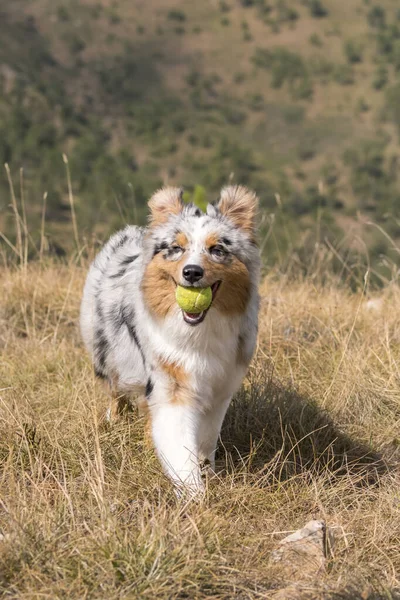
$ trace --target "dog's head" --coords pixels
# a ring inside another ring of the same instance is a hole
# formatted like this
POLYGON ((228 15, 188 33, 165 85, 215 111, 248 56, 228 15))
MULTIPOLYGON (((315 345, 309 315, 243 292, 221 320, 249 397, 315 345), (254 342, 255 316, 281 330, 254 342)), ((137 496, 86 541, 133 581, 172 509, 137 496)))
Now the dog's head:
POLYGON ((245 312, 251 294, 254 261, 258 264, 258 251, 255 236, 258 199, 254 193, 242 186, 230 186, 222 189, 218 203, 209 204, 205 213, 192 204, 185 204, 182 200, 182 189, 167 187, 156 192, 149 201, 151 216, 149 235, 149 259, 143 279, 143 291, 148 307, 157 316, 163 319, 176 305, 175 293, 177 285, 203 288, 211 286, 213 298, 210 308, 199 314, 193 314, 182 311, 182 317, 187 324, 192 326, 199 325, 206 317, 208 310, 215 310, 228 316, 239 315, 245 312))

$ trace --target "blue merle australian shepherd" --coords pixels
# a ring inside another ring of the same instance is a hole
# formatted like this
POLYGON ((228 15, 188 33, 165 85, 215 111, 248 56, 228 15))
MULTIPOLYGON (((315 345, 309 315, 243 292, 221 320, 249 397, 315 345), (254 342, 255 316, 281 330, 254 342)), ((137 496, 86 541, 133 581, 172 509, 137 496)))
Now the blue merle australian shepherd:
POLYGON ((200 464, 207 462, 213 470, 216 446, 222 423, 233 394, 237 391, 245 375, 256 344, 259 301, 258 290, 260 262, 256 238, 256 217, 258 201, 254 193, 241 186, 230 186, 222 189, 219 200, 209 205, 204 213, 198 207, 182 202, 182 189, 166 187, 156 192, 149 201, 150 221, 148 228, 129 226, 112 236, 92 264, 86 281, 81 308, 81 330, 84 341, 92 357, 96 374, 107 380, 113 391, 114 401, 108 414, 110 418, 119 413, 128 398, 132 398, 147 413, 156 451, 164 470, 180 491, 199 493, 203 488, 200 464), (211 286, 213 297, 209 308, 198 315, 185 312, 177 305, 175 294, 177 285, 201 288, 211 286))

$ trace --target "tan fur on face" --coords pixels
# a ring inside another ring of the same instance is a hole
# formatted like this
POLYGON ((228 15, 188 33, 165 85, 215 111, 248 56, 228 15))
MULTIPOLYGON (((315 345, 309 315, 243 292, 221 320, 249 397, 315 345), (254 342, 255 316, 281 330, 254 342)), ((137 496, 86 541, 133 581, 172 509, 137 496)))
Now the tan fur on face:
MULTIPOLYGON (((205 270, 205 285, 211 285, 217 281, 223 281, 213 302, 213 306, 222 313, 229 316, 243 314, 247 306, 250 295, 250 278, 246 266, 233 255, 229 263, 216 263, 207 256, 203 256, 202 265, 205 270)), ((176 305, 176 282, 180 281, 183 265, 185 261, 184 257, 178 261, 166 261, 160 253, 154 257, 147 267, 143 278, 142 289, 147 305, 152 313, 162 320, 176 305)))
POLYGON ((151 198, 148 204, 151 212, 150 218, 152 226, 158 226, 168 221, 169 217, 173 214, 177 215, 181 212, 184 206, 182 199, 183 190, 181 188, 165 187, 157 191, 151 198))
POLYGON ((186 247, 188 244, 188 239, 186 235, 182 232, 179 232, 176 236, 176 243, 182 248, 186 248, 186 247))
POLYGON ((205 241, 205 245, 208 249, 218 244, 219 242, 219 237, 216 233, 212 233, 208 235, 205 241))
POLYGON ((250 277, 246 266, 234 256, 229 264, 222 264, 214 263, 209 257, 205 257, 203 263, 206 272, 207 280, 213 283, 221 279, 222 282, 212 306, 224 314, 230 316, 241 314, 245 311, 250 297, 250 277))
POLYGON ((168 362, 164 360, 160 360, 160 367, 169 377, 171 389, 170 400, 172 404, 186 404, 190 403, 191 399, 189 381, 189 376, 181 366, 173 362, 168 362))
POLYGON ((184 259, 177 261, 169 261, 164 259, 161 253, 158 253, 148 265, 145 271, 142 283, 142 289, 147 305, 152 313, 161 318, 165 318, 168 313, 176 304, 175 291, 176 293, 176 282, 179 281, 184 259))
POLYGON ((229 186, 222 189, 220 199, 217 206, 221 213, 237 226, 244 230, 250 237, 253 241, 255 239, 256 219, 256 215, 258 207, 258 199, 255 193, 242 186, 229 186))

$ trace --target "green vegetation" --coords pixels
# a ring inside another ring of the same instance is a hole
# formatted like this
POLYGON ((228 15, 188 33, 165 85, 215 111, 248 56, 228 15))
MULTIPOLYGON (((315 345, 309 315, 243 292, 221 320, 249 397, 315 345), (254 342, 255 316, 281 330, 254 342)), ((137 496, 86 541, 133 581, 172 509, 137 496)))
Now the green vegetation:
MULTIPOLYGON (((9 163, 17 197, 21 197, 19 171, 22 166, 27 215, 34 240, 38 240, 46 191, 46 236, 64 252, 71 248, 67 176, 62 154, 67 153, 77 218, 86 235, 105 236, 128 220, 145 221, 146 201, 152 191, 166 181, 185 186, 189 195, 202 188, 202 198, 213 198, 228 180, 244 183, 258 190, 266 228, 269 213, 274 213, 274 243, 271 235, 265 249, 271 262, 287 248, 299 249, 316 218, 326 223, 326 237, 332 242, 345 235, 339 224, 361 212, 385 226, 390 223, 391 235, 398 239, 399 183, 396 172, 400 126, 400 13, 389 0, 365 2, 354 8, 340 0, 244 0, 237 2, 222 0, 206 11, 175 1, 153 10, 147 4, 140 13, 136 4, 54 0, 38 0, 34 4, 21 0, 17 12, 9 2, 2 7, 0 18, 0 162, 9 163), (328 168, 334 164, 335 180, 328 168), (337 20, 346 8, 346 19, 337 20)), ((0 180, 0 228, 11 242, 15 241, 8 180, 3 170, 0 180)), ((377 249, 379 233, 367 232, 366 246, 377 249)))
POLYGON ((363 54, 363 48, 362 44, 353 40, 348 40, 344 46, 344 52, 347 59, 349 63, 357 63, 362 62, 363 54))
POLYGON ((328 11, 325 6, 321 0, 308 0, 308 5, 312 16, 317 18, 326 17, 328 13, 328 11))
POLYGON ((280 88, 287 83, 293 99, 310 99, 312 95, 312 87, 307 66, 303 59, 298 55, 284 48, 277 47, 271 50, 267 49, 257 48, 252 60, 256 66, 271 71, 271 86, 276 89, 280 88))

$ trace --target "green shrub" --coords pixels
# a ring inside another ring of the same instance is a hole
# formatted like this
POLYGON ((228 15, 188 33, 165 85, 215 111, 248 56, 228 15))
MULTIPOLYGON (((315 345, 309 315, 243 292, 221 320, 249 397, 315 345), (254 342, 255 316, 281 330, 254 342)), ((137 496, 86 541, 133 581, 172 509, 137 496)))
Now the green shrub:
POLYGON ((114 25, 119 24, 121 21, 121 17, 114 9, 110 11, 109 18, 109 22, 114 25))
POLYGON ((353 64, 362 62, 363 48, 361 43, 354 40, 349 40, 344 43, 344 52, 347 59, 349 63, 353 64))
POLYGON ((307 161, 313 159, 316 153, 316 146, 314 140, 306 137, 298 147, 297 150, 298 157, 303 161, 307 161))
POLYGON ((359 98, 359 100, 357 102, 356 109, 356 113, 364 113, 369 111, 370 107, 365 98, 359 98))
POLYGON ((272 9, 272 7, 267 0, 257 0, 256 3, 258 10, 259 15, 264 19, 271 13, 272 9))
POLYGON ((378 32, 376 37, 377 47, 378 53, 390 58, 392 52, 393 46, 393 37, 391 32, 387 30, 382 30, 378 32))
POLYGON ((339 171, 336 165, 332 164, 333 163, 328 163, 322 167, 321 171, 321 175, 326 185, 330 187, 338 183, 339 177, 339 171))
POLYGON ((399 214, 399 194, 397 190, 397 169, 393 170, 387 164, 385 156, 385 150, 388 140, 382 136, 378 136, 373 139, 363 141, 345 152, 343 158, 345 164, 351 168, 351 182, 360 207, 369 210, 374 209, 381 218, 389 209, 399 214))
POLYGON ((199 139, 197 135, 193 133, 190 133, 188 137, 188 141, 191 146, 197 146, 199 143, 199 139))
POLYGON ((186 129, 187 124, 185 119, 182 115, 178 115, 178 116, 173 117, 170 122, 171 128, 174 133, 183 133, 186 129))
POLYGON ((186 82, 189 86, 194 87, 200 83, 201 76, 200 72, 196 69, 192 68, 186 76, 185 79, 186 82))
POLYGON ((194 171, 196 180, 209 189, 215 190, 228 182, 231 173, 234 173, 235 180, 249 186, 254 175, 259 168, 251 148, 236 143, 226 137, 222 137, 218 142, 213 153, 205 158, 201 158, 196 161, 193 157, 187 156, 187 165, 194 171))
POLYGON ((376 90, 380 90, 387 85, 388 81, 388 70, 386 66, 384 65, 379 65, 376 70, 374 76, 373 82, 373 86, 376 90))
POLYGON ((226 13, 230 11, 231 10, 231 6, 224 0, 220 0, 219 4, 219 8, 222 13, 226 13))
POLYGON ((246 119, 246 113, 238 108, 234 106, 229 106, 224 109, 223 113, 225 118, 227 122, 233 125, 239 125, 243 123, 246 119))
POLYGON ((311 98, 312 92, 312 84, 307 67, 301 56, 290 51, 285 48, 278 47, 274 49, 265 49, 257 48, 255 53, 252 58, 255 65, 270 71, 272 76, 271 82, 272 88, 280 88, 287 82, 294 98, 303 99, 311 98))
POLYGON ((173 9, 168 12, 168 19, 174 21, 181 22, 181 23, 186 21, 186 15, 184 11, 177 9, 173 9))
POLYGON ((382 29, 386 26, 386 16, 385 9, 380 6, 376 5, 372 7, 368 13, 367 18, 368 22, 371 27, 382 29))
POLYGON ((310 11, 310 12, 313 17, 320 18, 327 16, 328 12, 328 11, 324 5, 321 0, 308 0, 308 4, 310 11))
POLYGON ((311 78, 307 75, 300 79, 293 85, 292 90, 292 95, 294 99, 301 100, 311 100, 313 93, 313 86, 311 78))
POLYGON ((66 22, 70 20, 70 14, 66 6, 62 5, 57 8, 57 17, 59 21, 61 21, 66 22))
POLYGON ((287 4, 284 0, 280 0, 277 5, 277 18, 278 22, 282 23, 287 22, 292 22, 296 21, 299 17, 298 12, 292 7, 287 5, 287 4))
POLYGON ((237 84, 243 83, 246 79, 246 74, 243 72, 238 72, 234 74, 233 79, 234 83, 237 84))
POLYGON ((64 39, 66 43, 71 54, 75 55, 81 53, 85 49, 86 45, 84 40, 76 33, 72 31, 64 35, 64 39))
POLYGON ((257 93, 258 94, 252 94, 249 99, 249 108, 254 111, 259 111, 263 110, 264 106, 264 99, 262 95, 257 93))

